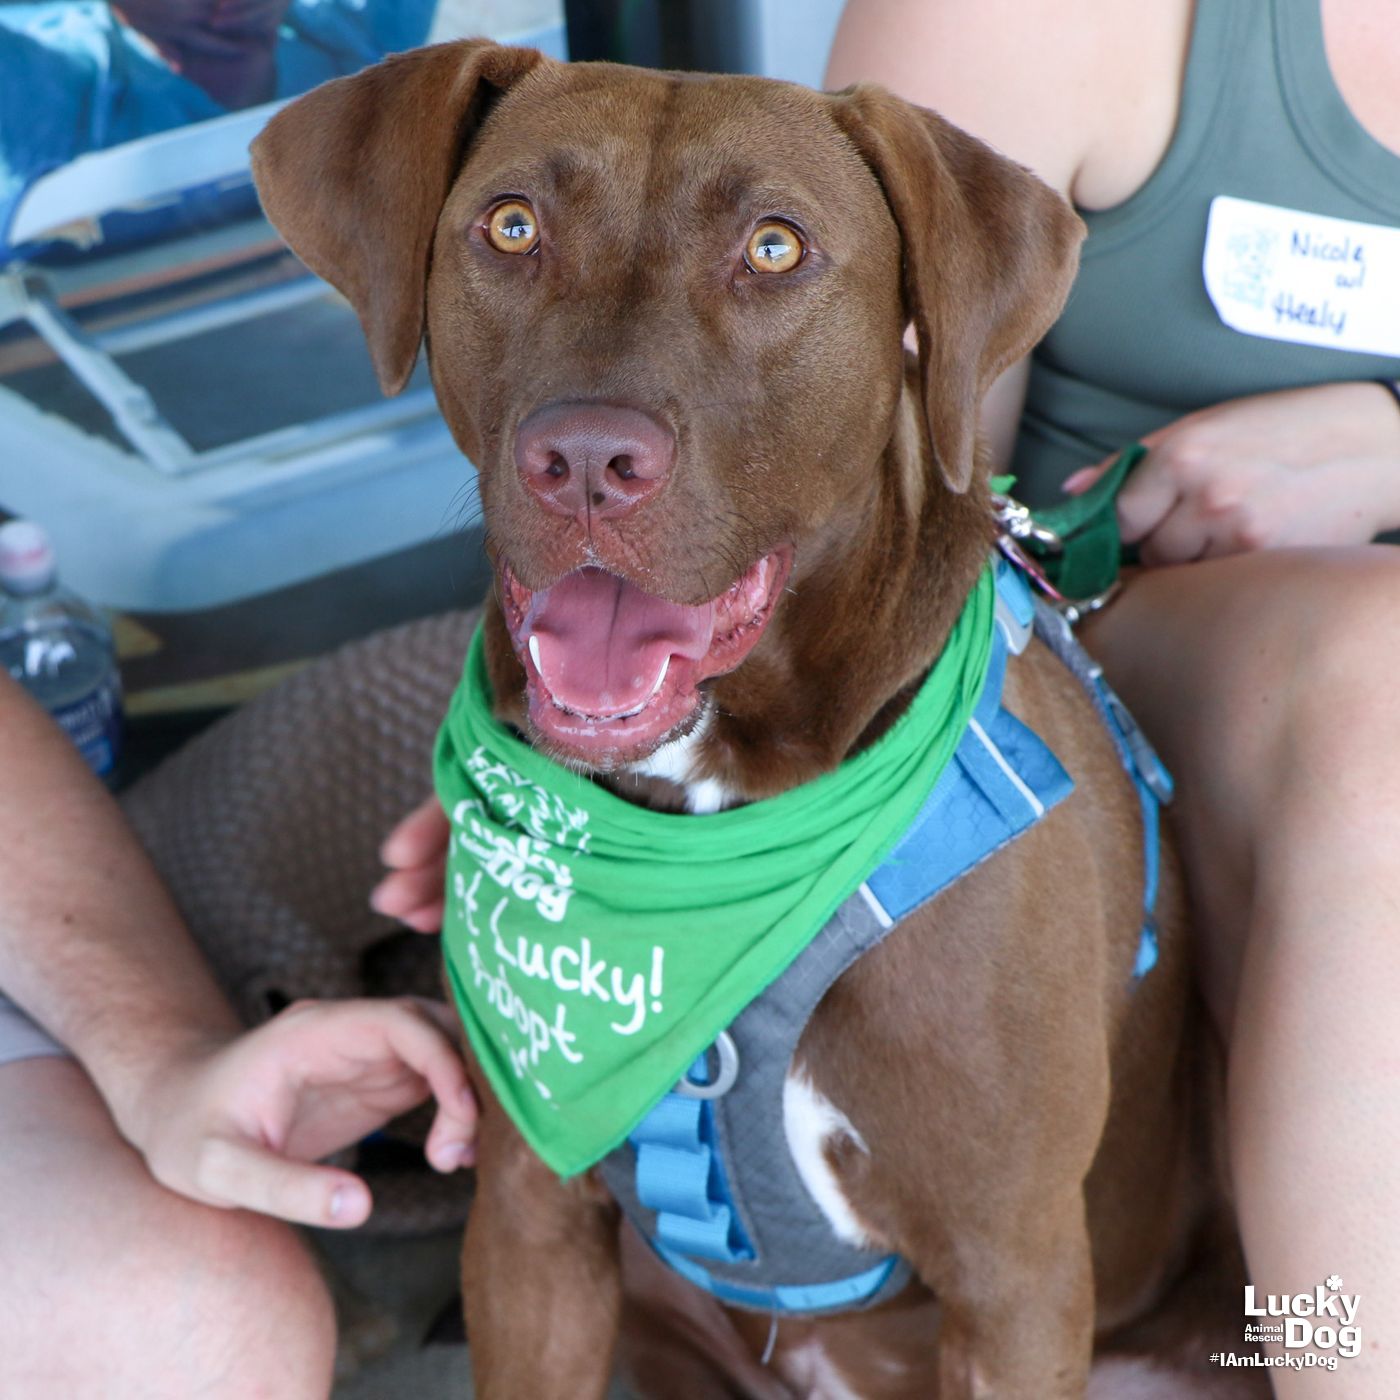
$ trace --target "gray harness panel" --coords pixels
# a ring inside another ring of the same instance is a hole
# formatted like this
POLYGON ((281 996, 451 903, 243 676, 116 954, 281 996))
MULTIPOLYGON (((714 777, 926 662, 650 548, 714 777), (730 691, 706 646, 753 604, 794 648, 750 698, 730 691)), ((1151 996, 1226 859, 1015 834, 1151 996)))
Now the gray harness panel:
MULTIPOLYGON (((784 973, 733 1022, 729 1031, 738 1052, 740 1071, 732 1089, 712 1103, 722 1162, 729 1164, 763 1163, 763 1171, 739 1170, 728 1178, 729 1197, 757 1258, 733 1263, 706 1259, 704 1268, 714 1278, 742 1291, 814 1286, 865 1274, 890 1259, 889 1277, 862 1302, 867 1305, 891 1296, 906 1284, 910 1270, 903 1260, 874 1251, 860 1249, 838 1238, 810 1195, 796 1168, 786 1137, 782 1109, 785 1082, 796 1045, 817 1004, 842 972, 890 932, 860 892, 852 895, 784 973)), ((651 1242, 658 1241, 657 1214, 638 1199, 635 1154, 630 1144, 617 1149, 600 1164, 600 1172, 628 1216, 651 1242)), ((768 1301, 757 1299, 751 1306, 769 1307, 768 1301)))

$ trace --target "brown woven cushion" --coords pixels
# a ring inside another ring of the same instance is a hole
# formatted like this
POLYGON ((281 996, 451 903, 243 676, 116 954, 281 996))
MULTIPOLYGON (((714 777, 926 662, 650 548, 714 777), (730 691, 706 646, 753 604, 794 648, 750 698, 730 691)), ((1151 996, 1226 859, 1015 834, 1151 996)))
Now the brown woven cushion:
MULTIPOLYGON (((388 829, 430 792, 432 742, 461 669, 476 611, 446 614, 378 633, 317 661, 201 734, 124 795, 123 805, 217 975, 247 1024, 257 1024, 295 998, 441 993, 438 940, 409 932, 368 909, 368 893, 382 872, 377 851, 388 829)), ((377 1202, 371 1225, 384 1230, 430 1229, 465 1215, 462 1187, 415 1169, 408 1189, 371 1179, 377 1202)))

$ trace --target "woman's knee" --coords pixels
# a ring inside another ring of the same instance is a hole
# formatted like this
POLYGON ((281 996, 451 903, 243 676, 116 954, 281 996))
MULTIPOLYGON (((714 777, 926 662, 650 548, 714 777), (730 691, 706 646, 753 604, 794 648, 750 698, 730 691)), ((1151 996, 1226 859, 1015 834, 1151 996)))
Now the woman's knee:
MULTIPOLYGON (((1349 840, 1358 791, 1372 794, 1366 808, 1373 832, 1385 832, 1384 809, 1394 805, 1400 818, 1400 697, 1376 677, 1400 634, 1400 550, 1378 547, 1352 550, 1271 551, 1144 573, 1091 629, 1089 643, 1178 778, 1177 824, 1208 949, 1226 948, 1237 963, 1241 930, 1261 869, 1309 875, 1315 852, 1349 840)), ((1238 967, 1227 967, 1221 1004, 1229 1002, 1238 967)), ((1363 831, 1354 841, 1374 850, 1372 836, 1363 831)))
POLYGON ((1282 682, 1273 708, 1275 799, 1312 807, 1345 805, 1366 794, 1365 802, 1400 806, 1400 696, 1387 674, 1400 639, 1400 549, 1361 550, 1320 574, 1294 617, 1296 663, 1282 682))
POLYGON ((1343 550, 1271 551, 1146 573, 1087 635, 1113 681, 1178 767, 1211 783, 1252 784, 1255 775, 1295 766, 1300 744, 1310 751, 1321 743, 1334 761, 1361 752, 1378 733, 1396 734, 1400 697, 1377 678, 1400 635, 1400 549, 1378 547, 1343 550))

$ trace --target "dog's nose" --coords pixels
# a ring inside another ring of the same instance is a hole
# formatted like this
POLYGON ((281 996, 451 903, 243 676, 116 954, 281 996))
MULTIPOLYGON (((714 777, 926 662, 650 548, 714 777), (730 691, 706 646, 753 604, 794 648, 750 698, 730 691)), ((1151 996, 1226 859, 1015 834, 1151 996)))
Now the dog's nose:
POLYGON ((674 433, 640 410, 596 403, 568 402, 541 407, 526 417, 516 433, 515 460, 525 486, 547 510, 567 516, 612 519, 624 515, 660 491, 675 462, 674 433))

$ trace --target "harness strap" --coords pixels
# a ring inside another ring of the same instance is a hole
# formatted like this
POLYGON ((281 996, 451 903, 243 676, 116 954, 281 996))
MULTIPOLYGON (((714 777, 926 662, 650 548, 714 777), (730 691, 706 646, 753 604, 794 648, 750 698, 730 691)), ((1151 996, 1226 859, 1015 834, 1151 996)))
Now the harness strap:
POLYGON ((1143 827, 1144 855, 1144 917, 1134 975, 1140 979, 1156 964, 1158 952, 1155 906, 1160 879, 1160 807, 1173 799, 1173 784, 1170 774, 1125 705, 1107 682, 1102 670, 1074 636, 1069 621, 1056 608, 1036 598, 1035 634, 1049 647, 1086 690, 1115 744, 1123 767, 1132 780, 1138 796, 1143 827))
POLYGON ((772 1313, 816 1314, 852 1308, 869 1302, 883 1289, 896 1269, 904 1265, 900 1255, 890 1255, 860 1274, 826 1283, 806 1285, 776 1285, 772 1287, 752 1288, 727 1280, 716 1278, 684 1256, 658 1245, 655 1252, 684 1278, 726 1303, 772 1313))
MULTIPOLYGON (((712 1101, 671 1091, 647 1115, 629 1137, 636 1152, 636 1187, 639 1200, 656 1214, 655 1244, 661 1248, 726 1262, 750 1259, 755 1255, 734 1205, 717 1142, 712 1101)), ((702 1086, 709 1081, 704 1054, 693 1063, 686 1079, 702 1086)))
MULTIPOLYGON (((726 1032, 717 1040, 718 1064, 711 1074, 707 1056, 698 1057, 682 1080, 630 1134, 631 1155, 619 1199, 631 1197, 655 1217, 643 1232, 658 1255, 681 1275, 727 1304, 776 1313, 818 1313, 867 1305, 902 1288, 910 1266, 896 1254, 871 1259, 870 1253, 850 1250, 828 1279, 809 1266, 805 1282, 777 1281, 764 1272, 764 1256, 772 1246, 768 1211, 788 1212, 783 1186, 771 1186, 772 1168, 754 1180, 741 1146, 728 1169, 724 1157, 735 1150, 735 1108, 719 1098, 738 1082, 745 1111, 775 1103, 771 1086, 757 1101, 742 1096, 783 1073, 807 1016, 839 973, 898 921, 1039 819, 1074 786, 1046 745, 1001 705, 1008 656, 1023 651, 1034 631, 1088 692, 1138 793, 1143 825, 1144 919, 1132 976, 1142 978, 1158 959, 1154 912, 1159 880, 1159 806, 1171 798, 1171 781, 1157 756, 1060 613, 1035 597, 1024 575, 1002 560, 997 567, 997 624, 984 688, 956 753, 907 833, 834 918, 824 937, 845 917, 863 920, 874 936, 822 964, 821 973, 800 972, 800 1003, 788 1008, 779 1066, 771 1041, 744 1029, 766 1007, 777 1007, 771 990, 733 1025, 739 1044, 758 1048, 743 1074, 735 1039, 726 1032)), ((768 1133, 763 1150, 778 1150, 768 1133)))

